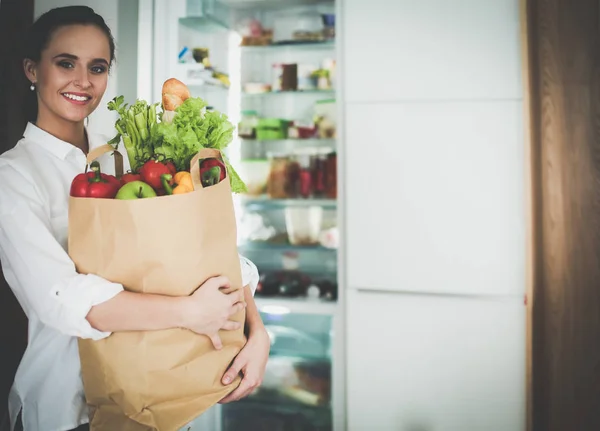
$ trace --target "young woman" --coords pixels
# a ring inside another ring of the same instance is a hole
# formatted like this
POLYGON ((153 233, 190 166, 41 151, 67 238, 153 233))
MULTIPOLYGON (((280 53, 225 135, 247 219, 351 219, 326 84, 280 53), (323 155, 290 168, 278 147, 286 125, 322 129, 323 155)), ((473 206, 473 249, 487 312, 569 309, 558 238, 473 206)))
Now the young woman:
MULTIPOLYGON (((9 398, 10 426, 27 431, 65 431, 75 429, 87 429, 88 415, 81 381, 77 337, 101 339, 116 331, 153 330, 181 327, 209 336, 218 349, 220 342, 217 331, 238 329, 240 324, 228 319, 243 307, 240 292, 225 294, 218 289, 229 284, 223 276, 209 279, 191 296, 178 298, 128 292, 120 285, 93 275, 78 274, 66 251, 69 189, 71 180, 85 165, 87 152, 108 141, 87 133, 84 121, 98 106, 106 89, 110 69, 115 57, 115 45, 110 31, 103 19, 90 8, 77 6, 54 9, 40 17, 30 29, 23 66, 37 104, 37 116, 27 126, 23 137, 15 147, 0 157, 0 257, 5 277, 29 319, 28 346, 20 364, 9 398)), ((255 265, 241 257, 249 336, 247 343, 223 378, 225 385, 241 372, 244 377, 240 386, 221 402, 235 401, 247 395, 261 382, 268 357, 269 340, 252 297, 252 288, 256 287, 258 276, 255 265)))

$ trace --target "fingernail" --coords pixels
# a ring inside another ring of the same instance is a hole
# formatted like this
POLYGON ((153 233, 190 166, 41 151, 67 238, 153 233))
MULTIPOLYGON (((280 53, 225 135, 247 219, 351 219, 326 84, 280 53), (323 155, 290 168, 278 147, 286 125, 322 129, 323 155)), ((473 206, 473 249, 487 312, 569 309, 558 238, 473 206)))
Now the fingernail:
POLYGON ((232 379, 228 374, 227 376, 225 376, 223 380, 225 384, 227 384, 231 383, 232 379))

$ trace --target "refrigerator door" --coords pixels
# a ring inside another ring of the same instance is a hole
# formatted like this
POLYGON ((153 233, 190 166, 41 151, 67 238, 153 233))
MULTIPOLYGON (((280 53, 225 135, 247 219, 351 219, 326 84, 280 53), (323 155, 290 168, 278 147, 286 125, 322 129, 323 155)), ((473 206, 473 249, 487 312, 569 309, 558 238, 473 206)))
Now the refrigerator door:
POLYGON ((515 299, 494 300, 487 298, 473 299, 407 294, 348 291, 347 296, 346 354, 347 368, 347 431, 380 430, 426 431, 525 431, 525 308, 522 302, 515 299))
POLYGON ((348 287, 409 292, 475 295, 522 296, 524 292, 525 268, 525 217, 522 102, 509 100, 489 102, 365 103, 347 104, 345 124, 345 149, 347 280, 348 287))

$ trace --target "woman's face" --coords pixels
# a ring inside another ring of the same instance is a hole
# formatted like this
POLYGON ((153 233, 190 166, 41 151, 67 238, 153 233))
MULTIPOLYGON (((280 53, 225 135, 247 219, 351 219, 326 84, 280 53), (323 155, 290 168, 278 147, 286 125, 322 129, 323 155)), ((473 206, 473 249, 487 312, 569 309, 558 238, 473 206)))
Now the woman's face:
POLYGON ((102 98, 107 86, 110 57, 110 50, 108 38, 102 30, 93 25, 71 25, 58 28, 53 34, 46 49, 42 52, 40 60, 37 64, 25 59, 24 65, 27 76, 31 82, 35 83, 38 100, 38 119, 65 120, 71 122, 81 122, 95 110, 102 98))

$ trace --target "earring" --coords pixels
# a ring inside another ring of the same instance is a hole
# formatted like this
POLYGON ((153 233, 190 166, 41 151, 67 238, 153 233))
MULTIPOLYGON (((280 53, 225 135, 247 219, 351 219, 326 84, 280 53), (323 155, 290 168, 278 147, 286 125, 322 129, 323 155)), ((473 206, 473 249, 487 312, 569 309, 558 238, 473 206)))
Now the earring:
POLYGON ((30 85, 30 90, 33 91, 35 90, 35 83, 32 82, 31 87, 30 85))

